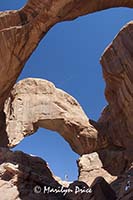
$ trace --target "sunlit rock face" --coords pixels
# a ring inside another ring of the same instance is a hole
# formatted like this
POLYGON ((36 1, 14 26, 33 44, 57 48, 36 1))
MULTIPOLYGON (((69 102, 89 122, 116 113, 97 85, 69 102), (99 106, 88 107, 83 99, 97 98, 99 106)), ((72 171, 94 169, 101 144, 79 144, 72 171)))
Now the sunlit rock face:
POLYGON ((109 149, 104 149, 99 152, 100 157, 103 162, 104 168, 116 175, 122 173, 131 166, 131 164, 133 161, 133 128, 133 22, 130 22, 124 27, 105 51, 101 59, 101 62, 103 71, 103 75, 106 82, 105 96, 109 104, 104 110, 98 122, 105 127, 104 131, 108 138, 110 145, 109 149))
POLYGON ((52 1, 42 0, 29 0, 23 8, 17 11, 8 11, 0 13, 0 148, 0 195, 3 200, 18 200, 22 199, 27 200, 32 199, 38 200, 42 199, 67 200, 117 200, 131 200, 133 189, 132 185, 133 169, 132 165, 133 161, 133 57, 133 22, 128 23, 120 32, 105 51, 101 58, 103 74, 106 84, 105 95, 108 102, 108 106, 104 110, 97 123, 87 117, 80 105, 74 98, 65 92, 59 89, 52 83, 46 80, 36 79, 25 79, 16 84, 15 83, 25 63, 49 29, 58 22, 66 20, 70 20, 83 15, 101 10, 114 7, 128 7, 133 8, 133 0, 106 0, 90 1, 64 0, 52 1), (70 144, 71 148, 81 156, 78 162, 79 172, 79 180, 72 183, 65 182, 54 176, 50 170, 46 162, 40 158, 31 156, 20 152, 13 152, 8 149, 16 145, 26 136, 33 134, 40 126, 57 132, 70 144), (50 193, 44 193, 44 186, 52 188, 55 191, 50 193), (57 194, 55 190, 63 187, 66 192, 65 196, 61 189, 57 194), (76 193, 77 188, 80 192, 76 193))
POLYGON ((98 147, 97 142, 98 134, 96 129, 89 123, 89 119, 85 114, 78 102, 71 96, 65 92, 61 90, 56 88, 51 82, 45 80, 39 79, 33 79, 29 78, 21 81, 15 85, 8 99, 5 104, 6 122, 6 131, 8 138, 8 142, 7 146, 12 147, 17 144, 26 136, 32 134, 40 127, 46 128, 55 131, 59 132, 62 137, 69 143, 73 150, 79 154, 88 153, 93 151, 98 147))
POLYGON ((79 181, 83 181, 89 185, 90 186, 94 181, 97 177, 104 177, 104 178, 109 184, 113 182, 116 178, 115 176, 110 176, 112 175, 107 172, 107 171, 103 169, 103 165, 97 153, 96 152, 89 154, 85 154, 79 158, 78 162, 79 174, 79 178, 78 176, 79 181))
POLYGON ((89 120, 78 102, 71 96, 62 90, 55 87, 54 84, 46 80, 29 78, 21 81, 14 86, 8 98, 5 103, 4 110, 6 116, 5 124, 3 120, 3 132, 7 139, 6 141, 4 136, 1 139, 1 146, 5 146, 12 147, 16 145, 26 136, 34 133, 40 127, 46 128, 55 131, 59 132, 62 137, 67 141, 75 152, 81 155, 91 153, 97 151, 103 163, 103 167, 113 175, 119 175, 124 172, 124 170, 129 168, 132 162, 132 146, 133 138, 132 133, 133 129, 132 125, 133 119, 133 98, 132 93, 133 89, 132 78, 131 74, 133 74, 132 65, 132 56, 133 52, 132 43, 133 23, 129 22, 120 32, 104 53, 101 59, 104 77, 106 82, 105 94, 109 104, 104 110, 98 122, 94 122, 93 120, 89 120))
POLYGON ((27 61, 29 57, 35 49, 41 40, 52 26, 59 22, 66 20, 72 20, 78 17, 86 14, 95 12, 97 11, 114 7, 128 7, 133 8, 133 0, 99 0, 95 1, 95 0, 90 1, 86 0, 82 1, 72 0, 57 0, 59 1, 51 0, 28 0, 26 4, 22 9, 15 11, 10 11, 0 12, 0 45, 1 49, 0 54, 0 110, 2 110, 4 102, 22 70, 26 61, 27 61))
MULTIPOLYGON (((101 60, 106 86, 105 94, 109 104, 104 110, 98 122, 88 119, 80 105, 74 98, 65 92, 55 87, 54 84, 46 80, 29 78, 21 81, 15 85, 11 91, 9 96, 5 102, 4 107, 4 112, 3 117, 1 117, 3 135, 7 138, 1 136, 1 145, 11 147, 17 145, 24 137, 34 133, 40 126, 60 133, 63 138, 68 142, 74 151, 82 155, 78 162, 79 172, 79 182, 70 183, 65 183, 65 187, 75 190, 73 189, 78 185, 89 188, 90 184, 93 189, 93 193, 85 194, 83 198, 93 199, 100 195, 102 199, 107 199, 109 198, 107 194, 110 194, 112 200, 120 196, 123 198, 127 198, 132 195, 127 195, 126 190, 130 192, 132 190, 130 185, 132 176, 129 174, 132 170, 132 144, 131 146, 132 138, 132 108, 133 104, 132 97, 132 54, 132 36, 127 37, 130 42, 125 42, 126 34, 133 33, 133 24, 131 22, 122 29, 118 35, 104 53, 101 60), (123 54, 126 55, 127 60, 121 58, 123 54), (118 178, 111 176, 111 174, 118 176, 118 178), (126 97, 122 99, 121 93, 126 97), (116 187, 120 181, 121 186, 116 187), (97 153, 88 154, 95 151, 97 151, 97 153), (122 185, 126 186, 122 190, 122 185), (106 179, 100 178, 96 177, 103 177, 106 179), (127 97, 129 97, 127 104, 127 97), (124 84, 127 84, 127 88, 124 84)), ((75 197, 75 193, 69 194, 68 195, 70 199, 81 198, 80 194, 75 197)), ((53 176, 54 181, 56 181, 59 186, 64 186, 62 181, 53 176)), ((9 161, 7 169, 13 168, 16 173, 19 171, 14 169, 16 167, 9 161)), ((22 157, 25 155, 21 153, 22 157)), ((14 155, 14 153, 9 154, 14 155)))

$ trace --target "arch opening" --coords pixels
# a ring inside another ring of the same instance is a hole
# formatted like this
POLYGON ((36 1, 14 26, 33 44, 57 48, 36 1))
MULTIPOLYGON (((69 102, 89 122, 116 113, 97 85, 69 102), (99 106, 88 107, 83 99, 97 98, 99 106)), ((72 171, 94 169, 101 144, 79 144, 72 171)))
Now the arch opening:
POLYGON ((34 134, 30 136, 24 138, 17 146, 13 148, 13 151, 22 151, 27 154, 34 155, 43 159, 48 163, 48 165, 55 176, 59 177, 63 180, 68 181, 72 181, 77 180, 78 175, 78 171, 76 161, 78 159, 79 155, 72 151, 68 143, 57 133, 43 128, 39 128, 37 132, 34 134))

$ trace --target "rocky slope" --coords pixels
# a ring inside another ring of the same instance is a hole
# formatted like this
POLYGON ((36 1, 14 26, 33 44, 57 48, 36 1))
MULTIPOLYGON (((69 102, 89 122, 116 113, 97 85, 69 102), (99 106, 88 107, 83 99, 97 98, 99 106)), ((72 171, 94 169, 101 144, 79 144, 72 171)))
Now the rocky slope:
POLYGON ((19 151, 13 152, 6 148, 0 148, 0 194, 2 200, 21 200, 19 199, 28 200, 32 199, 35 200, 72 200, 116 200, 114 199, 131 200, 132 198, 132 193, 133 189, 131 185, 133 181, 133 169, 132 167, 122 175, 116 179, 116 177, 111 177, 108 172, 102 169, 102 165, 96 153, 94 153, 91 155, 87 155, 80 158, 78 163, 80 172, 79 176, 79 180, 72 183, 68 183, 60 180, 59 178, 54 176, 50 170, 46 162, 40 158, 36 156, 24 154, 24 153, 19 151), (111 185, 108 184, 111 183, 111 185))
POLYGON ((1 148, 0 151, 0 194, 3 200, 21 200, 19 199, 28 200, 32 199, 35 200, 39 200, 43 199, 50 200, 68 200, 66 199, 72 200, 91 199, 91 200, 95 199, 99 195, 102 200, 108 199, 115 199, 115 194, 107 182, 105 182, 103 178, 96 180, 91 189, 85 182, 81 181, 76 181, 73 183, 69 184, 62 182, 61 180, 59 184, 58 178, 53 175, 48 166, 46 162, 39 158, 35 156, 31 156, 19 151, 12 152, 5 148, 1 148), (88 192, 80 192, 81 189, 88 192), (51 188, 51 193, 50 191, 48 188, 51 188), (52 191, 53 188, 53 193, 52 191))
POLYGON ((79 104, 74 98, 65 92, 55 87, 52 83, 45 80, 33 79, 25 79, 16 84, 15 83, 25 63, 42 38, 55 23, 65 20, 71 20, 79 16, 108 8, 124 6, 133 8, 133 0, 114 0, 110 1, 101 0, 88 2, 88 0, 81 1, 73 0, 52 1, 42 0, 29 0, 23 8, 17 11, 4 12, 0 13, 0 91, 0 172, 0 195, 3 200, 13 200, 46 199, 89 200, 131 200, 133 197, 133 188, 132 184, 133 180, 133 104, 133 22, 128 23, 120 32, 105 51, 101 59, 103 74, 106 84, 105 96, 108 102, 108 106, 104 110, 97 123, 88 118, 79 104), (26 155, 22 152, 13 152, 8 149, 18 144, 24 137, 34 133, 40 127, 42 127, 56 131, 69 143, 73 150, 81 156, 78 162, 79 174, 78 180, 73 183, 67 183, 62 181, 53 175, 45 161, 35 156, 26 155), (53 190, 48 194, 48 189, 44 194, 44 186, 49 187, 53 190))

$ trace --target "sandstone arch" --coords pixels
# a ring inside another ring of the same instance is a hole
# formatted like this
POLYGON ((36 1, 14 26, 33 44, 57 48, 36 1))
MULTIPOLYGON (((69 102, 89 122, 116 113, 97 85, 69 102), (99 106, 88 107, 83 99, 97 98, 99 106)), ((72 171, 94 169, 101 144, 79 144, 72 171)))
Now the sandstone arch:
POLYGON ((70 96, 64 92, 54 87, 53 84, 46 81, 40 81, 40 85, 44 83, 42 87, 49 91, 50 87, 57 99, 56 104, 53 100, 51 104, 47 103, 47 109, 49 109, 49 115, 53 116, 53 118, 48 118, 38 116, 38 114, 34 116, 34 109, 32 112, 33 118, 31 123, 27 122, 29 119, 26 115, 25 121, 20 117, 22 112, 21 111, 19 117, 19 111, 15 110, 18 101, 18 108, 21 109, 21 103, 26 95, 29 103, 28 106, 22 105, 23 109, 26 108, 25 113, 30 107, 30 100, 29 95, 33 89, 33 94, 36 93, 36 87, 42 92, 40 96, 44 96, 38 81, 33 79, 29 79, 22 81, 14 86, 10 96, 5 105, 6 121, 1 120, 1 146, 8 146, 10 147, 16 145, 23 137, 36 131, 37 127, 44 127, 59 132, 71 146, 74 151, 81 155, 87 153, 98 151, 105 168, 111 173, 116 175, 124 172, 122 171, 129 167, 132 161, 132 131, 133 101, 132 92, 133 88, 132 71, 132 43, 133 23, 131 22, 124 27, 104 53, 101 59, 104 77, 106 82, 106 89, 105 94, 109 104, 105 109, 97 123, 89 119, 84 113, 79 104, 70 96), (49 106, 53 106, 53 110, 56 109, 57 113, 54 117, 52 111, 49 106), (16 96, 22 94, 21 87, 24 93, 23 97, 17 100, 16 96), (123 164, 119 164, 119 158, 122 159, 123 164), (115 168, 113 166, 114 159, 117 164, 115 168), (72 103, 68 101, 66 104, 66 99, 71 99, 72 103), (15 123, 16 130, 12 129, 15 123), (110 156, 110 163, 107 161, 110 156), (62 113, 58 113, 60 109, 62 113), (18 126, 20 130, 17 130, 18 126))
POLYGON ((59 1, 51 0, 29 0, 25 6, 21 9, 17 11, 8 11, 0 13, 0 46, 2 46, 2 50, 0 52, 0 67, 1 71, 0 76, 0 107, 1 111, 4 102, 22 70, 26 61, 35 49, 40 41, 45 35, 52 26, 59 22, 66 20, 72 20, 80 16, 98 11, 109 8, 116 7, 126 7, 133 8, 133 0, 98 0, 99 1, 91 0, 92 1, 84 0, 83 1, 77 0, 57 0, 59 1))
MULTIPOLYGON (((72 97, 67 96, 75 105, 69 106, 69 100, 66 106, 68 112, 64 109, 60 101, 55 103, 55 97, 50 105, 57 109, 57 115, 59 110, 63 110, 62 117, 57 120, 51 111, 53 119, 47 120, 40 116, 34 119, 29 114, 26 119, 31 122, 27 124, 25 120, 15 110, 18 104, 20 109, 23 108, 22 102, 31 104, 31 100, 25 101, 16 97, 24 94, 14 88, 20 85, 15 85, 9 97, 9 94, 27 60, 35 49, 42 38, 54 24, 66 20, 71 20, 79 16, 109 8, 116 7, 128 7, 133 8, 133 0, 96 0, 85 0, 81 1, 77 0, 72 1, 60 0, 29 0, 23 8, 17 11, 1 12, 0 15, 0 47, 1 45, 0 54, 0 125, 1 130, 0 139, 1 137, 0 146, 12 146, 17 144, 25 135, 30 134, 35 131, 37 127, 42 126, 59 131, 62 135, 70 144, 74 150, 80 154, 89 153, 97 150, 103 163, 103 167, 113 174, 119 175, 123 175, 122 186, 115 188, 117 195, 117 199, 121 198, 126 199, 132 198, 131 194, 132 186, 127 193, 123 190, 132 174, 133 152, 132 144, 133 140, 133 78, 133 21, 125 26, 104 53, 101 60, 104 76, 106 83, 106 89, 105 94, 109 104, 105 109, 97 123, 88 119, 79 105, 72 97), (13 123, 16 125, 16 132, 12 132, 10 129, 13 123), (58 127, 55 126, 55 119, 58 123, 58 127), (73 138, 68 136, 71 131, 73 138), (18 132, 17 127, 21 127, 18 132), (20 121, 24 122, 21 125, 20 121), (68 113, 71 113, 72 117, 68 113), (72 124, 72 118, 74 119, 72 124)), ((23 194, 24 198, 28 196, 22 193, 23 185, 26 190, 25 182, 31 188, 30 183, 26 181, 31 179, 35 185, 37 178, 40 185, 47 182, 47 177, 41 177, 39 171, 33 170, 37 173, 32 173, 32 162, 30 168, 26 169, 20 159, 26 157, 28 163, 32 158, 20 153, 12 153, 7 149, 0 148, 1 160, 0 168, 1 172, 1 180, 0 180, 2 191, 6 192, 8 187, 12 184, 19 189, 19 193, 16 193, 16 187, 14 198, 20 199, 18 195, 23 194), (19 185, 14 177, 21 178, 19 185)), ((65 98, 61 97, 65 92, 54 89, 64 103, 65 98)), ((98 189, 100 184, 106 188, 112 193, 104 181, 100 180, 98 183, 98 189)), ((104 191, 102 189, 99 194, 104 197, 104 191)), ((28 193, 31 200, 31 192, 29 189, 28 193)), ((34 158, 35 163, 38 162, 38 158, 34 158)), ((32 80, 36 86, 36 81, 32 80)), ((24 87, 25 92, 28 87, 24 87)), ((53 181, 53 177, 49 180, 53 181)), ((118 183, 122 179, 118 179, 118 183)), ((46 164, 44 169, 47 169, 46 164)), ((35 106, 35 102, 32 110, 35 106)), ((94 191, 94 197, 96 191, 94 191)))
POLYGON ((32 134, 40 127, 46 128, 55 131, 59 132, 64 139, 68 142, 74 151, 81 155, 82 154, 92 152, 102 147, 107 146, 107 141, 101 140, 95 127, 90 123, 88 118, 77 101, 73 97, 69 95, 65 92, 55 87, 51 82, 41 79, 35 79, 29 78, 21 81, 15 85, 8 99, 5 104, 6 122, 6 130, 8 137, 9 141, 7 145, 11 147, 18 144, 25 136, 32 134))

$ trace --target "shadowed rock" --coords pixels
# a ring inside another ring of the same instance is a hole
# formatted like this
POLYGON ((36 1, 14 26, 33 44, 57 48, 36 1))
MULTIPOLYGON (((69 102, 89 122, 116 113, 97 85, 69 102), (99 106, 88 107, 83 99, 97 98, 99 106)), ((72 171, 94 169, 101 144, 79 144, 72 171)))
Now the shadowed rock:
MULTIPOLYGON (((104 198, 101 200, 108 200, 108 194, 111 197, 116 193, 111 189, 109 185, 103 178, 101 182, 96 181, 92 187, 92 192, 89 186, 85 183, 80 181, 76 181, 71 184, 60 180, 60 184, 58 181, 58 178, 53 175, 45 161, 38 157, 29 155, 19 151, 13 152, 5 148, 0 148, 0 177, 1 175, 0 184, 0 193, 3 200, 31 200, 29 199, 38 200, 42 199, 45 200, 79 200, 83 199, 88 200, 92 200, 99 195, 104 198), (104 188, 102 187, 104 183, 104 188)), ((113 198, 110 198, 110 200, 114 200, 113 198)))

